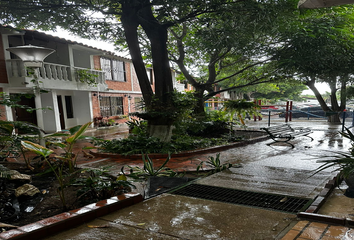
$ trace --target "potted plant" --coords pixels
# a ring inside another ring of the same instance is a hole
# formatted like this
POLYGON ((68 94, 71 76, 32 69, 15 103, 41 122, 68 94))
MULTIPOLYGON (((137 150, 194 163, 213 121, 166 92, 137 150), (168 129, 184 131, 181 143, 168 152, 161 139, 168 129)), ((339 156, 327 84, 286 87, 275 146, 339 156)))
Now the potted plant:
POLYGON ((331 156, 324 156, 324 158, 330 158, 316 161, 324 164, 317 168, 315 174, 321 171, 328 169, 332 169, 339 172, 338 177, 338 181, 344 180, 348 186, 346 190, 344 195, 351 198, 354 198, 354 134, 347 128, 345 128, 346 132, 339 132, 343 137, 348 138, 351 142, 351 146, 348 152, 332 152, 335 154, 331 156))

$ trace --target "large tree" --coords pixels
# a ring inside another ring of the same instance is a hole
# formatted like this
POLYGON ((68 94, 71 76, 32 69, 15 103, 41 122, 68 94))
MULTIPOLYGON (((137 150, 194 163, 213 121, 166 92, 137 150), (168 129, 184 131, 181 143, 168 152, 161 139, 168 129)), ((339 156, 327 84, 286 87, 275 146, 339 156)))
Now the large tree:
MULTIPOLYGON (((174 119, 170 113, 176 110, 173 101, 173 87, 167 42, 168 38, 168 31, 171 27, 186 23, 190 24, 194 21, 201 26, 206 23, 207 18, 211 19, 222 14, 224 23, 234 16, 242 16, 249 12, 249 7, 258 1, 230 0, 211 0, 207 1, 201 0, 187 1, 171 0, 42 0, 0 0, 0 19, 2 24, 8 24, 18 27, 34 27, 46 30, 54 30, 59 26, 69 30, 84 37, 95 37, 99 36, 106 39, 115 40, 124 39, 129 49, 139 82, 146 106, 148 112, 159 112, 163 114, 152 114, 149 119, 149 126, 167 125, 166 130, 170 129, 168 125, 172 124, 174 119), (155 85, 155 94, 152 89, 147 76, 141 46, 142 40, 139 35, 140 29, 147 38, 154 71, 155 85), (203 23, 199 23, 202 19, 203 23)), ((214 56, 209 64, 216 65, 219 57, 231 51, 230 46, 215 53, 209 52, 210 56, 214 56)), ((210 89, 210 86, 203 85, 201 89, 210 89)), ((218 27, 222 26, 223 22, 215 24, 218 27)), ((209 75, 216 74, 214 69, 209 75)), ((262 2, 280 2, 270 0, 262 2)), ((233 21, 235 28, 237 27, 237 22, 233 21)), ((268 17, 263 14, 263 18, 268 17)))
POLYGON ((229 6, 226 11, 204 14, 196 18, 170 28, 169 49, 171 61, 177 65, 187 81, 196 89, 194 93, 198 103, 195 110, 197 114, 204 113, 204 101, 224 91, 231 91, 263 83, 284 80, 284 73, 279 74, 276 67, 271 63, 271 59, 265 50, 272 46, 272 35, 277 34, 279 25, 291 20, 295 8, 292 1, 245 1, 238 4, 229 6))
MULTIPOLYGON (((173 98, 173 87, 171 71, 167 48, 168 27, 209 12, 214 12, 218 10, 225 10, 229 4, 235 4, 242 1, 213 0, 209 1, 197 0, 193 1, 151 0, 97 0, 91 1, 85 0, 0 0, 0 19, 2 24, 8 24, 18 27, 32 27, 55 30, 57 25, 84 37, 101 37, 113 40, 124 38, 128 46, 144 99, 147 112, 165 112, 149 119, 149 124, 152 129, 151 136, 155 133, 154 126, 164 125, 167 131, 172 123, 174 114, 169 114, 168 111, 174 111, 173 98), (155 94, 152 89, 145 69, 138 32, 141 27, 149 41, 154 71, 155 85, 155 94)), ((156 135, 160 136, 159 130, 156 135)))
POLYGON ((348 8, 339 7, 323 11, 316 14, 300 16, 298 21, 293 23, 287 30, 283 32, 283 37, 275 56, 283 70, 293 74, 313 91, 322 108, 328 114, 328 121, 333 122, 340 122, 339 115, 346 107, 346 88, 352 81, 354 58, 354 44, 353 27, 354 21, 352 17, 353 13, 353 8, 348 8), (326 103, 315 85, 316 82, 323 82, 328 84, 331 91, 330 100, 330 106, 326 103), (340 94, 339 101, 337 98, 338 89, 340 94))

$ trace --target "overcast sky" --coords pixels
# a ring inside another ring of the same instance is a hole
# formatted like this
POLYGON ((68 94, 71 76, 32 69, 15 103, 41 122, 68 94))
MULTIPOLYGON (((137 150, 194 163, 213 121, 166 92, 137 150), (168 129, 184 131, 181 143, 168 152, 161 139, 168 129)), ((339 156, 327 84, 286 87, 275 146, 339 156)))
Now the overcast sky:
POLYGON ((78 42, 94 47, 104 50, 113 52, 120 56, 130 57, 131 56, 127 56, 123 53, 120 53, 116 51, 113 45, 107 42, 94 40, 86 39, 76 36, 71 33, 68 32, 68 31, 58 28, 57 31, 53 32, 54 31, 45 31, 45 33, 62 38, 78 42))

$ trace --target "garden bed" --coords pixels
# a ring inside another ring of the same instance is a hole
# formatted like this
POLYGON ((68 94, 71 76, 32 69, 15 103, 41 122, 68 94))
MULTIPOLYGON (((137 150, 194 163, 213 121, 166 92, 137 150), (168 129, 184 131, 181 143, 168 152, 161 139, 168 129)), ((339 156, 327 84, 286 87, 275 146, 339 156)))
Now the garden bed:
MULTIPOLYGON (((80 186, 69 186, 65 188, 65 197, 67 209, 64 209, 57 190, 59 186, 58 182, 53 174, 49 174, 38 176, 36 172, 32 172, 26 168, 25 164, 1 162, 2 165, 11 170, 15 170, 23 174, 29 175, 32 179, 28 183, 36 187, 39 191, 33 196, 23 196, 15 197, 14 189, 17 188, 27 182, 23 180, 11 180, 0 178, 0 185, 1 189, 0 200, 0 206, 1 214, 0 223, 10 224, 16 226, 22 226, 59 214, 66 211, 77 209, 91 203, 99 201, 96 199, 92 199, 90 203, 87 199, 84 201, 79 201, 78 191, 83 188, 80 186)), ((112 192, 110 197, 116 196, 131 190, 130 188, 123 188, 112 192)), ((86 178, 88 173, 86 172, 79 172, 76 176, 76 178, 86 178)), ((8 230, 8 228, 0 228, 0 233, 4 230, 8 230)))
MULTIPOLYGON (((30 175, 32 178, 31 184, 35 186, 39 189, 39 193, 32 197, 23 197, 18 200, 20 210, 15 213, 9 213, 10 216, 6 219, 0 219, 0 222, 17 226, 21 226, 35 222, 64 212, 57 190, 59 186, 54 176, 42 175, 44 176, 37 176, 35 172, 31 172, 24 164, 5 162, 1 162, 1 164, 10 169, 16 170, 21 173, 30 175)), ((249 131, 242 130, 234 132, 244 135, 244 141, 234 143, 224 146, 219 146, 180 153, 179 156, 191 156, 196 154, 212 152, 216 152, 265 140, 267 137, 263 132, 255 131, 249 131)), ((65 192, 68 210, 76 209, 84 206, 88 204, 88 202, 79 202, 77 194, 78 190, 82 187, 73 186, 65 188, 65 192)), ((135 155, 129 157, 141 159, 140 153, 135 155)), ((92 153, 101 157, 103 153, 92 153)), ((157 157, 164 157, 168 154, 161 154, 157 157)), ((4 208, 1 204, 8 204, 0 202, 0 207, 0 209, 4 208)), ((0 232, 10 228, 0 228, 0 232)), ((131 189, 125 189, 121 192, 127 192, 131 189)), ((113 195, 120 195, 117 192, 113 195)), ((9 203, 13 205, 13 200, 9 203)), ((156 156, 151 155, 154 159, 156 156)), ((108 154, 108 156, 112 156, 112 154, 108 154)), ((97 203, 97 200, 92 201, 97 203)))
MULTIPOLYGON (((263 131, 245 130, 235 130, 235 134, 243 137, 243 140, 236 142, 230 143, 226 145, 216 146, 201 149, 197 149, 192 151, 182 151, 184 152, 170 154, 171 157, 185 157, 192 156, 198 154, 211 153, 225 150, 236 147, 258 142, 263 141, 269 138, 267 134, 263 131)), ((108 153, 101 150, 94 149, 89 152, 96 157, 111 157, 125 159, 141 159, 143 155, 139 154, 126 154, 108 153)), ((169 154, 161 153, 149 153, 149 157, 154 158, 167 158, 169 154)))

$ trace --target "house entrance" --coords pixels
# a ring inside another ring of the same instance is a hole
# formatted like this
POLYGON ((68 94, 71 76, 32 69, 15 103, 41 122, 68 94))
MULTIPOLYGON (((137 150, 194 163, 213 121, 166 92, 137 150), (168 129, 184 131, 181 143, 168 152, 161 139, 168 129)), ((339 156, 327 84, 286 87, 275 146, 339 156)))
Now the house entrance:
MULTIPOLYGON (((31 123, 35 125, 37 125, 37 120, 36 111, 29 112, 25 110, 27 109, 25 108, 16 107, 13 109, 14 119, 17 121, 21 121, 31 123)), ((21 96, 19 97, 20 101, 16 103, 20 104, 18 105, 28 106, 32 108, 35 108, 35 100, 33 95, 31 96, 25 95, 27 96, 21 96)), ((17 95, 15 94, 10 94, 13 95, 17 95)))
POLYGON ((59 112, 60 122, 61 129, 65 129, 65 124, 64 113, 62 101, 61 95, 59 95, 58 97, 57 95, 58 108, 59 112))

